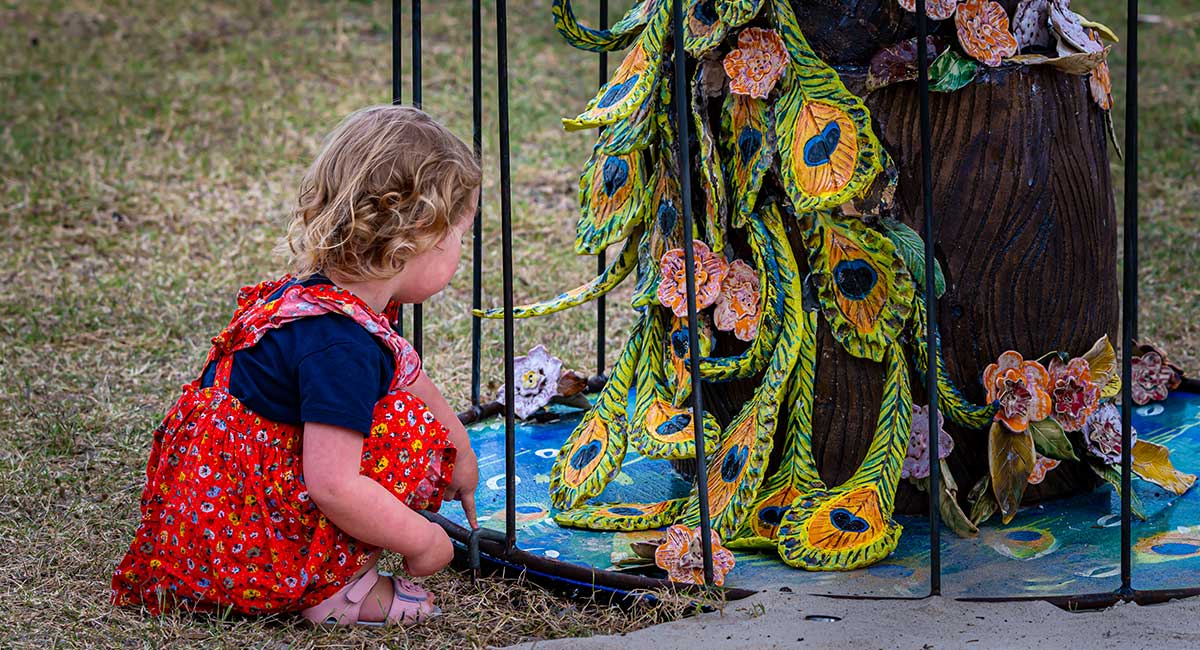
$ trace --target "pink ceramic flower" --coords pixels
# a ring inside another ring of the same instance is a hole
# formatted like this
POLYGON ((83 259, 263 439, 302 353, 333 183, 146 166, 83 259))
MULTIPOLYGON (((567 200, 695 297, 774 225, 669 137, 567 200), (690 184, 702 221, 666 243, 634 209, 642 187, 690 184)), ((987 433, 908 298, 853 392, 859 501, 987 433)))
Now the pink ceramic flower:
MULTIPOLYGON (((671 581, 700 585, 704 583, 703 560, 703 547, 699 527, 692 529, 686 526, 676 524, 668 529, 666 539, 655 551, 655 564, 666 571, 671 581)), ((732 552, 722 546, 718 536, 714 533, 712 537, 713 579, 716 586, 723 586, 725 575, 735 566, 735 559, 732 552)))
POLYGON ((1076 431, 1082 428, 1087 418, 1098 408, 1100 391, 1091 380, 1089 365, 1087 361, 1081 358, 1073 358, 1067 363, 1063 363, 1056 356, 1049 365, 1053 403, 1052 417, 1067 431, 1076 431))
MULTIPOLYGON (((927 478, 930 472, 929 451, 929 419, 928 406, 914 406, 908 450, 902 466, 902 478, 927 478)), ((944 459, 952 452, 954 444, 952 439, 943 429, 944 419, 940 410, 937 416, 938 422, 939 446, 938 455, 939 459, 944 459)))
POLYGON ((1043 456, 1039 454, 1035 451, 1035 460, 1033 468, 1028 479, 1028 484, 1040 484, 1044 479, 1047 473, 1059 465, 1060 461, 1055 459, 1043 456))
MULTIPOLYGON (((728 264, 723 258, 712 253, 708 246, 700 240, 693 240, 693 247, 695 267, 696 305, 697 310, 711 306, 716 300, 720 292, 722 282, 728 271, 728 264)), ((684 250, 680 248, 668 250, 661 259, 661 278, 657 293, 660 303, 671 309, 675 315, 682 318, 687 316, 687 295, 684 250)))
MULTIPOLYGON (((933 20, 944 20, 954 15, 958 5, 958 0, 927 0, 926 5, 926 15, 933 20)), ((915 13, 916 9, 916 0, 899 0, 899 3, 902 8, 911 13, 915 13)))
MULTIPOLYGON (((1083 432, 1087 445, 1088 452, 1109 464, 1118 463, 1121 459, 1121 411, 1115 404, 1109 403, 1102 406, 1088 418, 1083 428, 1083 432)), ((1137 431, 1131 428, 1131 444, 1136 443, 1137 437, 1137 431)))
POLYGON ((758 323, 760 281, 758 275, 750 265, 741 260, 734 260, 730 265, 717 299, 713 314, 716 327, 722 331, 732 331, 739 340, 750 341, 757 335, 758 323))
MULTIPOLYGON (((550 402, 558 392, 558 384, 562 370, 563 362, 549 353, 544 346, 539 344, 530 350, 528 355, 514 358, 514 373, 516 381, 514 391, 514 411, 518 417, 525 419, 550 402)), ((505 396, 504 386, 502 385, 497 400, 503 403, 505 396)))
POLYGON ((1178 384, 1175 380, 1175 372, 1167 363, 1159 351, 1152 349, 1139 356, 1134 356, 1132 360, 1132 395, 1134 403, 1141 405, 1166 398, 1173 384, 1178 384))
POLYGON ((1024 432, 1030 422, 1036 422, 1049 417, 1051 412, 1050 377, 1044 367, 1036 361, 1025 361, 1020 353, 1011 350, 1002 354, 996 363, 991 364, 984 370, 983 379, 989 403, 998 403, 999 407, 996 418, 1004 423, 1012 432, 1024 432))
POLYGON ((765 99, 783 74, 789 60, 782 38, 773 30, 754 27, 742 29, 738 38, 738 47, 730 51, 724 58, 723 67, 728 77, 731 93, 765 99))

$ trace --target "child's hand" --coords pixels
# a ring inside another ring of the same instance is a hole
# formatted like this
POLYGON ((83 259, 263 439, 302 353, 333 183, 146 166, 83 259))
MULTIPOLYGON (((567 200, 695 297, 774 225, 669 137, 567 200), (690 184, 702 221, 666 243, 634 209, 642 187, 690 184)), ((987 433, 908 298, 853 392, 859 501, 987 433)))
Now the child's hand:
POLYGON ((478 482, 478 469, 476 453, 468 446, 459 447, 452 476, 445 493, 445 500, 459 500, 471 528, 478 528, 475 500, 475 493, 478 482))
POLYGON ((452 561, 454 554, 453 544, 445 531, 439 525, 426 521, 428 541, 422 546, 422 550, 416 553, 410 553, 405 556, 402 563, 404 571, 410 575, 416 577, 432 575, 446 566, 452 561))

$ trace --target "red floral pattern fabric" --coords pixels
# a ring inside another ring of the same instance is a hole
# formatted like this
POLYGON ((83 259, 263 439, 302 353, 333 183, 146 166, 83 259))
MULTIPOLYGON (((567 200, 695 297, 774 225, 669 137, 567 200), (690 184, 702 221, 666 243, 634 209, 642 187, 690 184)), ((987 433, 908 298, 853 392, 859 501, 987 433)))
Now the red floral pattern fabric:
POLYGON ((437 510, 451 475, 456 452, 445 429, 419 399, 402 389, 417 378, 421 361, 411 346, 393 330, 387 320, 350 293, 332 286, 290 287, 276 300, 266 299, 290 278, 243 289, 231 324, 215 338, 208 359, 217 363, 216 378, 212 387, 202 388, 198 379, 189 385, 154 433, 141 500, 141 520, 130 548, 112 576, 112 599, 115 605, 143 605, 154 615, 178 606, 199 610, 232 610, 248 614, 296 611, 317 604, 333 594, 368 561, 375 548, 352 538, 332 524, 309 498, 302 475, 302 427, 269 421, 254 414, 226 390, 234 352, 255 345, 267 331, 299 318, 332 312, 346 314, 385 342, 395 355, 396 371, 389 394, 376 403, 370 434, 364 438, 361 472, 380 483, 411 508, 437 510))

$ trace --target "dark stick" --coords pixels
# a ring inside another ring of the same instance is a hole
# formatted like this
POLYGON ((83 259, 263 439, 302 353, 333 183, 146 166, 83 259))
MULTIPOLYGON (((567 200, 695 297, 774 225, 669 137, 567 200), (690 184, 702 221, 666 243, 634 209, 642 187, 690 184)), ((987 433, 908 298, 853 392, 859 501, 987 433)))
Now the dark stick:
POLYGON ((674 92, 679 146, 678 159, 682 198, 683 228, 686 240, 683 244, 686 274, 689 338, 689 359, 692 383, 693 427, 695 446, 696 478, 699 500, 700 522, 705 584, 711 586, 713 581, 712 537, 707 488, 707 467, 705 453, 703 420, 704 416, 700 371, 696 297, 694 252, 691 241, 693 227, 689 131, 686 73, 686 55, 683 45, 683 0, 674 0, 672 9, 674 72, 674 92))
POLYGON ((504 331, 505 427, 505 496, 506 510, 505 529, 507 546, 510 550, 516 546, 515 489, 516 472, 515 457, 514 368, 515 348, 514 343, 512 234, 511 229, 509 119, 508 90, 506 0, 498 0, 496 4, 497 39, 498 103, 500 170, 503 284, 504 331))
POLYGON ((1121 584, 1119 595, 1127 598, 1132 596, 1132 497, 1131 493, 1132 461, 1132 372, 1133 340, 1136 335, 1137 318, 1138 234, 1138 108, 1137 103, 1138 73, 1137 44, 1138 0, 1129 0, 1127 23, 1127 64, 1125 162, 1125 188, 1123 213, 1122 366, 1122 403, 1121 416, 1122 438, 1121 477, 1121 584))
MULTIPOLYGON (((399 105, 403 103, 402 96, 402 9, 401 0, 392 0, 391 34, 392 38, 392 105, 399 105)), ((404 317, 404 306, 399 305, 395 327, 399 334, 403 337, 404 331, 403 323, 404 317)))
MULTIPOLYGON (((411 25, 412 39, 412 83, 413 105, 420 109, 423 105, 422 86, 422 67, 421 4, 420 0, 412 0, 412 20, 411 25)), ((413 345, 418 357, 423 353, 423 305, 419 303, 413 306, 413 345)))
MULTIPOLYGON (((482 319, 474 314, 482 305, 482 183, 474 221, 472 271, 472 305, 471 352, 472 356, 471 379, 471 403, 473 407, 479 407, 481 400, 481 337, 482 319)), ((476 158, 482 164, 482 31, 481 0, 472 0, 472 95, 473 117, 473 141, 476 158)))
MULTIPOLYGON (((596 376, 604 376, 606 367, 606 297, 602 295, 596 300, 597 318, 596 363, 596 376)), ((608 64, 606 51, 601 51, 599 55, 598 73, 599 87, 603 87, 607 80, 608 75, 607 70, 608 64)), ((599 7, 599 29, 604 30, 608 28, 608 0, 600 0, 599 7)), ((601 250, 597 256, 597 271, 598 275, 603 273, 606 267, 606 250, 601 250)), ((603 133, 603 126, 598 130, 603 133)))
POLYGON ((924 297, 927 312, 926 331, 927 356, 926 389, 928 403, 929 431, 928 451, 929 455, 929 480, 928 484, 930 539, 930 596, 941 595, 940 515, 941 479, 940 475, 938 422, 936 332, 936 313, 934 225, 932 193, 931 126, 928 66, 926 0, 916 0, 921 140, 923 233, 925 248, 925 278, 924 297))

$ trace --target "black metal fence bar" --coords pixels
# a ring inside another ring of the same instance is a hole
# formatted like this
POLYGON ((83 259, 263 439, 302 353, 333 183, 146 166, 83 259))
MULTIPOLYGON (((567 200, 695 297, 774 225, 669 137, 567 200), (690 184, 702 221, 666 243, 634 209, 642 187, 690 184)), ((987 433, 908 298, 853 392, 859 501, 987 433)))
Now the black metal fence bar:
POLYGON ((511 550, 516 544, 515 490, 516 484, 515 450, 514 341, 512 233, 511 221, 509 116, 507 50, 507 13, 505 0, 496 0, 498 109, 503 286, 504 332, 504 372, 505 388, 504 392, 505 434, 505 491, 506 501, 505 533, 507 549, 511 550))
MULTIPOLYGON (((392 60, 392 105, 402 104, 402 7, 401 0, 392 0, 391 29, 392 44, 391 48, 392 60)), ((396 328, 402 336, 404 332, 403 322, 404 309, 401 304, 398 313, 396 328)))
POLYGON ((1137 57, 1138 0, 1128 0, 1127 31, 1127 71, 1125 139, 1125 180, 1123 212, 1122 360, 1122 403, 1121 416, 1122 438, 1121 477, 1121 581, 1120 594, 1124 597, 1132 597, 1132 484, 1132 429, 1131 418, 1134 405, 1132 399, 1132 357, 1137 315, 1138 237, 1138 130, 1137 92, 1138 84, 1137 57))
MULTIPOLYGON (((471 407, 479 408, 481 401, 481 349, 482 319, 474 313, 482 307, 482 183, 481 183, 473 227, 472 286, 471 369, 471 407)), ((482 167, 482 21, 481 0, 472 0, 472 98, 473 120, 473 142, 476 158, 482 167)))
MULTIPOLYGON (((602 295, 596 300, 596 376, 604 376, 606 368, 606 297, 602 295)), ((598 87, 603 87, 607 81, 608 73, 608 67, 607 52, 602 50, 599 54, 598 69, 598 87)), ((599 0, 599 29, 604 30, 608 28, 608 0, 599 0)), ((597 256, 597 273, 602 275, 606 267, 606 251, 602 249, 597 256)), ((603 132, 603 126, 599 130, 603 132)))
POLYGON ((929 568, 930 596, 938 596, 941 592, 940 520, 941 479, 940 474, 937 382, 937 342, 936 325, 937 299, 934 282, 936 265, 934 239, 935 235, 932 197, 931 126, 928 66, 926 0, 916 0, 921 146, 923 234, 925 246, 925 275, 924 298, 926 309, 926 358, 925 388, 928 401, 929 433, 928 448, 929 468, 928 495, 929 499, 930 553, 929 568))
POLYGON ((704 416, 699 355, 694 253, 692 245, 693 227, 689 133, 689 108, 683 30, 683 0, 673 0, 672 14, 673 32, 674 82, 673 95, 676 111, 679 175, 682 203, 682 219, 684 235, 683 249, 685 261, 689 340, 689 360, 692 384, 693 428, 695 447, 696 478, 698 495, 705 585, 713 585, 713 555, 707 484, 707 471, 704 438, 704 416))
MULTIPOLYGON (((411 0, 412 10, 411 22, 412 60, 412 83, 413 105, 419 108, 423 108, 422 81, 422 63, 421 4, 420 0, 411 0)), ((413 345, 418 356, 422 354, 423 348, 423 305, 418 303, 413 306, 413 345)))

